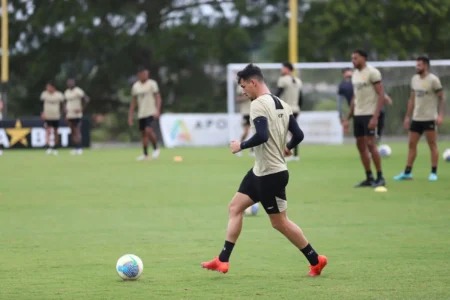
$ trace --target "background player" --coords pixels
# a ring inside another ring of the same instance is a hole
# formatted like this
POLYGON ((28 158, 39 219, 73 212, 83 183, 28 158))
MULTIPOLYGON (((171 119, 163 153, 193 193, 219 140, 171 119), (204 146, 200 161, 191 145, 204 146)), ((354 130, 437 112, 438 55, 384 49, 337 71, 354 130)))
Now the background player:
MULTIPOLYGON (((275 95, 279 97, 284 101, 288 103, 292 109, 294 116, 296 120, 300 112, 300 108, 302 103, 302 81, 297 77, 292 74, 294 69, 292 64, 288 62, 284 62, 282 66, 281 71, 281 76, 278 80, 277 85, 278 89, 275 95)), ((294 149, 294 155, 287 160, 292 160, 299 161, 298 150, 298 145, 294 149)))
POLYGON ((157 138, 151 126, 153 121, 159 118, 161 110, 161 98, 158 85, 156 81, 149 79, 149 71, 144 68, 140 68, 138 72, 138 81, 132 86, 132 100, 130 106, 128 120, 129 125, 133 126, 133 115, 137 103, 138 109, 139 127, 143 148, 143 155, 139 156, 136 160, 148 160, 148 140, 150 139, 154 150, 152 156, 155 159, 159 157, 160 151, 157 144, 157 138))
MULTIPOLYGON (((353 90, 353 86, 351 81, 353 70, 348 68, 344 69, 342 73, 343 79, 338 88, 338 96, 337 103, 339 115, 342 121, 344 116, 342 104, 345 99, 350 108, 351 104, 351 101, 354 95, 353 90)), ((376 142, 379 143, 381 139, 382 135, 384 131, 385 119, 385 107, 384 104, 381 110, 378 121, 377 127, 376 142)), ((391 105, 392 105, 392 100, 385 92, 385 103, 391 105)))
POLYGON ((71 130, 72 138, 75 148, 70 154, 77 155, 81 155, 82 153, 81 143, 82 139, 81 134, 81 124, 84 111, 89 101, 89 97, 85 94, 83 90, 77 86, 74 79, 67 79, 67 88, 64 94, 66 101, 66 118, 71 130))
POLYGON ((340 117, 342 121, 344 118, 343 108, 343 104, 344 100, 346 101, 349 107, 351 106, 351 102, 354 94, 353 91, 353 86, 351 80, 353 72, 351 68, 347 68, 342 71, 342 76, 343 78, 341 82, 338 87, 338 91, 337 106, 340 117))
POLYGON ((43 104, 42 110, 41 117, 44 121, 44 126, 46 130, 46 145, 47 149, 46 154, 52 154, 57 155, 58 153, 56 149, 59 144, 59 136, 58 131, 61 114, 63 110, 64 95, 59 91, 57 91, 53 83, 49 82, 46 86, 46 90, 42 93, 40 98, 43 104), (54 137, 54 141, 53 145, 50 145, 50 138, 53 131, 54 137))
POLYGON ((354 116, 354 134, 356 138, 357 147, 359 151, 362 163, 366 172, 366 179, 354 187, 368 187, 385 185, 385 181, 382 174, 381 160, 376 143, 375 136, 381 109, 385 102, 384 91, 379 70, 367 64, 367 53, 361 50, 356 50, 352 55, 352 60, 353 64, 356 69, 353 73, 352 78, 352 83, 354 90, 354 95, 351 104, 350 111, 346 120, 344 120, 343 125, 348 128, 349 120, 354 116), (371 156, 377 171, 377 179, 374 180, 370 165, 371 161, 371 156))
POLYGON ((284 155, 289 156, 292 149, 302 141, 303 135, 292 113, 291 108, 287 104, 271 94, 265 83, 260 69, 251 64, 238 73, 238 82, 242 87, 246 95, 252 100, 250 113, 252 126, 257 131, 248 141, 242 142, 232 141, 230 146, 232 154, 254 146, 256 159, 254 167, 245 176, 238 191, 229 205, 229 220, 225 244, 219 256, 209 262, 202 263, 202 267, 225 273, 229 270, 229 258, 242 229, 243 212, 256 202, 260 202, 269 215, 272 225, 294 244, 306 257, 310 263, 310 276, 318 276, 327 263, 327 258, 316 253, 305 237, 302 231, 296 224, 289 220, 286 214, 287 205, 286 188, 289 177, 285 161, 284 155), (290 142, 286 145, 286 137, 289 129, 293 136, 290 142))
POLYGON ((424 132, 431 152, 431 172, 428 179, 435 182, 438 178, 437 173, 437 168, 439 157, 439 152, 437 146, 437 140, 436 125, 441 125, 444 118, 444 111, 445 101, 442 86, 439 78, 435 75, 429 72, 430 63, 429 58, 422 56, 417 59, 416 66, 417 74, 412 77, 411 84, 411 92, 404 121, 405 130, 409 128, 409 147, 406 167, 404 172, 394 177, 394 180, 399 180, 412 179, 412 169, 417 153, 417 145, 424 132), (412 123, 409 122, 412 114, 412 123))
MULTIPOLYGON (((238 83, 236 90, 236 99, 239 104, 240 110, 241 116, 242 114, 242 119, 243 133, 241 137, 241 142, 245 141, 249 134, 250 128, 250 103, 251 103, 249 99, 246 95, 243 94, 243 90, 241 86, 238 83)), ((250 151, 250 155, 254 155, 253 150, 251 147, 250 151)), ((241 156, 243 152, 240 152, 235 155, 240 156, 241 156)))

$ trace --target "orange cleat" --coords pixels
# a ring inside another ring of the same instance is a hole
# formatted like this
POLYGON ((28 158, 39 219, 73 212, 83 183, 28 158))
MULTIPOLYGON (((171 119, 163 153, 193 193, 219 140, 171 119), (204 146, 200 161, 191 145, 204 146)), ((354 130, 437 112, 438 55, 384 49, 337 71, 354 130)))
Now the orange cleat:
POLYGON ((328 261, 326 256, 322 255, 319 255, 318 258, 319 263, 317 265, 313 266, 311 265, 309 266, 310 270, 308 274, 309 276, 313 276, 312 277, 321 275, 322 270, 324 269, 327 264, 328 261))
POLYGON ((229 262, 221 262, 217 256, 212 260, 209 262, 205 262, 201 263, 201 266, 206 269, 219 272, 224 274, 228 272, 229 266, 229 262))

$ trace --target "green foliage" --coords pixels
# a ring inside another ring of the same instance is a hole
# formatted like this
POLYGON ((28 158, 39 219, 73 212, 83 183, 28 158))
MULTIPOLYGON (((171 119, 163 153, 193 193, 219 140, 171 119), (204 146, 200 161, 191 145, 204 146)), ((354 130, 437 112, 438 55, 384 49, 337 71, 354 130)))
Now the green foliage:
MULTIPOLYGON (((448 33, 450 29, 450 0, 438 0, 426 1, 404 0, 393 1, 379 0, 361 0, 347 1, 331 0, 329 1, 311 1, 309 10, 304 12, 303 20, 299 25, 299 55, 302 61, 310 61, 349 60, 351 51, 357 48, 363 48, 369 51, 372 59, 382 60, 387 59, 408 59, 417 54, 425 53, 434 58, 448 58, 447 47, 450 43, 450 37, 448 33)), ((286 59, 287 53, 287 35, 272 54, 277 62, 286 59)))

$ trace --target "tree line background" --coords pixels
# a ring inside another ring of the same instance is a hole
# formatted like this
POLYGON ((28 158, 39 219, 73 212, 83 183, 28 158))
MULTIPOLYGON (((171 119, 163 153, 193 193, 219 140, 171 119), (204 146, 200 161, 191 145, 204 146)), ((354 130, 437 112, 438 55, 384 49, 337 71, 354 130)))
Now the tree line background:
MULTIPOLYGON (((73 77, 92 99, 86 113, 92 117, 97 128, 93 133, 94 140, 118 140, 125 141, 137 138, 135 130, 129 130, 126 121, 131 86, 138 66, 148 66, 153 78, 158 81, 163 99, 163 112, 226 112, 226 67, 227 63, 254 62, 279 62, 288 60, 288 0, 129 0, 125 1, 75 0, 9 0, 10 56, 9 117, 38 115, 40 110, 39 96, 48 80, 53 80, 60 90, 64 90, 66 78, 73 77)), ((425 1, 407 0, 299 0, 299 58, 301 62, 348 61, 354 48, 363 48, 370 52, 370 60, 410 60, 419 54, 427 54, 433 59, 449 59, 450 34, 450 0, 429 0, 425 1)), ((406 108, 404 104, 391 107, 395 118, 388 118, 390 133, 401 133, 395 119, 402 116, 406 108)), ((336 104, 326 103, 310 102, 310 109, 334 109, 336 104)), ((442 130, 450 132, 450 122, 442 130)))

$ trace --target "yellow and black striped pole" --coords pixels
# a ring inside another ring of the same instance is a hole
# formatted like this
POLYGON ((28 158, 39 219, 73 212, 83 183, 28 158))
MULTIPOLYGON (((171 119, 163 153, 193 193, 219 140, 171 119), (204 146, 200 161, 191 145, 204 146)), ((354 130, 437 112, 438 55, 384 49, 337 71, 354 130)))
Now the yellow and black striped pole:
POLYGON ((289 9, 290 13, 289 28, 289 61, 293 64, 298 63, 298 34, 297 30, 298 26, 298 0, 289 0, 289 9))
POLYGON ((8 0, 1 0, 2 17, 1 28, 1 46, 2 52, 1 65, 2 63, 1 72, 2 94, 2 100, 4 104, 3 111, 3 115, 6 116, 7 112, 7 92, 9 77, 9 50, 8 52, 9 44, 9 40, 8 17, 8 0))

